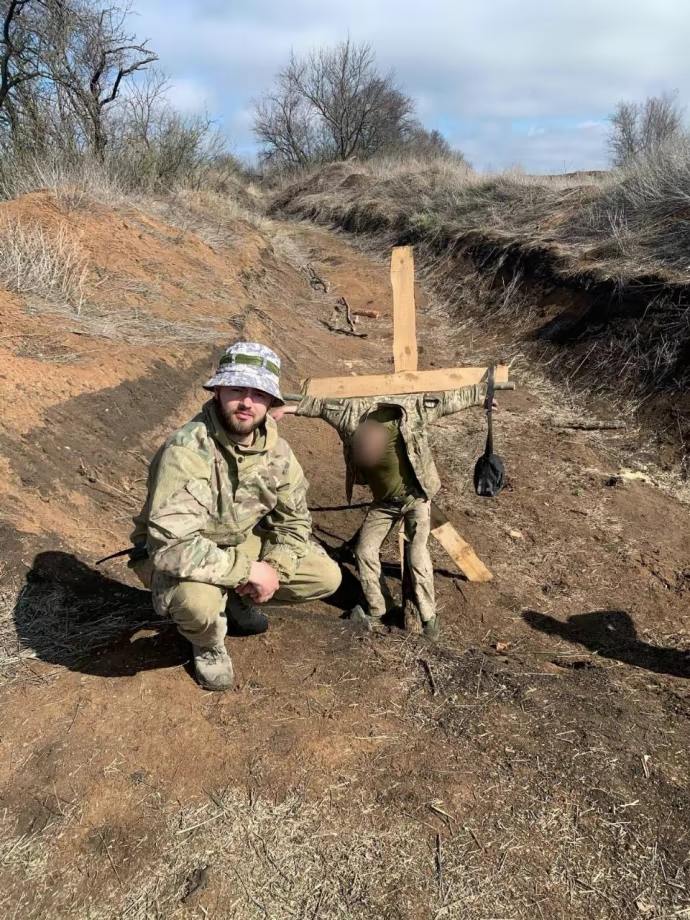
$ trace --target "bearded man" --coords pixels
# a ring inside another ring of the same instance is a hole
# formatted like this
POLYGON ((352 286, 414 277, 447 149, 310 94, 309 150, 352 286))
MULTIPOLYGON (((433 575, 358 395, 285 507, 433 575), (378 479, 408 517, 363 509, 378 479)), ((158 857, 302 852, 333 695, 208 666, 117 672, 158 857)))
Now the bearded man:
POLYGON ((296 603, 325 598, 336 591, 342 578, 339 568, 311 538, 312 528, 306 498, 308 483, 288 443, 280 437, 268 409, 285 405, 279 389, 280 359, 272 350, 258 343, 239 342, 226 349, 215 375, 203 386, 214 394, 197 416, 173 433, 154 457, 149 473, 147 498, 132 535, 134 546, 145 544, 148 557, 129 564, 152 592, 153 605, 158 614, 172 617, 181 635, 191 642, 197 681, 208 690, 227 690, 234 684, 232 664, 224 643, 228 620, 243 634, 262 633, 268 626, 267 616, 253 605, 270 602, 296 603))

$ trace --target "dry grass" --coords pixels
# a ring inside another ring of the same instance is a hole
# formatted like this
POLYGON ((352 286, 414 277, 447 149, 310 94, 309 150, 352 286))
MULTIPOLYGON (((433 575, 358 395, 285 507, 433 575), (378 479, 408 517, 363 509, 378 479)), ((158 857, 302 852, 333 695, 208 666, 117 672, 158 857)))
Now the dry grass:
POLYGON ((161 199, 148 196, 140 200, 143 210, 156 214, 169 224, 180 229, 182 233, 193 233, 215 249, 221 249, 238 241, 246 231, 246 224, 265 232, 270 226, 270 222, 264 215, 263 205, 259 196, 251 186, 247 186, 232 195, 223 194, 210 190, 177 189, 161 199))
POLYGON ((5 169, 0 168, 0 200, 10 200, 35 191, 47 190, 53 193, 63 206, 69 210, 85 207, 94 201, 114 206, 122 204, 127 198, 127 189, 112 170, 93 160, 85 157, 71 162, 63 157, 38 159, 34 157, 20 163, 10 161, 5 169))
MULTIPOLYGON (((197 344, 212 344, 223 340, 228 336, 221 327, 214 328, 211 318, 198 323, 164 320, 133 308, 128 314, 121 309, 86 305, 75 318, 75 327, 79 332, 97 338, 134 344, 175 342, 192 345, 197 344)), ((62 315, 70 317, 70 313, 48 302, 33 302, 26 312, 34 315, 39 314, 62 315)))
POLYGON ((610 180, 598 176, 568 177, 528 176, 516 170, 496 175, 477 174, 462 164, 440 158, 428 161, 412 159, 334 165, 307 175, 277 194, 275 206, 289 212, 300 213, 356 231, 385 233, 421 242, 441 252, 463 235, 477 230, 531 242, 553 240, 557 227, 567 228, 574 213, 600 194, 610 180))
MULTIPOLYGON (((100 201, 126 210, 134 221, 138 211, 161 217, 172 226, 168 240, 179 230, 179 242, 183 243, 186 233, 194 234, 217 249, 239 240, 247 223, 265 231, 268 221, 249 206, 256 196, 248 197, 245 204, 215 192, 201 192, 182 189, 163 198, 139 195, 127 197, 104 183, 96 187, 81 177, 75 185, 65 184, 66 176, 40 173, 32 177, 46 183, 67 217, 55 227, 47 228, 32 220, 6 217, 0 224, 0 286, 25 297, 28 314, 47 314, 67 318, 79 332, 99 338, 130 343, 153 342, 181 342, 187 344, 212 344, 224 337, 224 318, 182 321, 169 321, 153 316, 143 309, 123 307, 123 294, 156 293, 156 281, 153 277, 146 285, 134 284, 127 276, 104 275, 99 271, 90 271, 87 257, 72 233, 70 211, 100 201)), ((55 357, 25 345, 24 353, 45 360, 70 360, 62 355, 55 357)), ((33 183, 27 180, 26 189, 33 188, 33 183)))
POLYGON ((0 678, 4 681, 13 679, 20 674, 24 665, 36 659, 70 668, 79 662, 93 658, 97 652, 138 628, 153 625, 160 625, 160 621, 154 621, 149 607, 136 602, 125 587, 115 588, 108 595, 95 589, 77 596, 69 586, 55 582, 27 581, 22 587, 7 578, 0 582, 0 678))
POLYGON ((600 737, 578 736, 578 742, 544 742, 571 724, 563 715, 529 707, 526 693, 535 679, 512 670, 500 672, 476 650, 457 657, 406 641, 390 642, 376 650, 405 689, 398 698, 405 723, 416 736, 435 736, 441 723, 448 755, 442 762, 430 762, 422 783, 450 768, 460 778, 472 777, 473 798, 460 812, 442 801, 394 803, 386 796, 370 799, 367 779, 391 768, 384 748, 360 770, 312 801, 298 788, 272 801, 240 787, 205 791, 203 803, 181 806, 150 789, 146 797, 146 834, 141 824, 110 846, 109 828, 79 828, 80 802, 47 802, 56 812, 33 831, 20 833, 5 813, 0 871, 8 883, 0 887, 0 903, 6 911, 21 908, 21 917, 87 916, 92 920, 157 920, 216 915, 233 920, 316 918, 323 920, 417 920, 486 920, 490 918, 569 920, 617 920, 638 917, 665 920, 687 917, 690 907, 685 876, 659 846, 657 823, 635 808, 638 790, 625 799, 609 778, 620 771, 617 753, 600 737), (56 864, 54 857, 69 830, 90 841, 100 834, 101 848, 69 846, 70 858, 56 864), (437 695, 430 694, 419 659, 422 652, 434 676, 437 695), (537 737, 539 754, 535 762, 530 745, 537 737), (597 790, 586 780, 587 772, 597 779, 597 790))
POLYGON ((83 306, 88 273, 86 258, 65 224, 59 225, 55 231, 49 232, 37 224, 27 224, 15 219, 5 219, 0 226, 0 282, 11 291, 26 296, 31 294, 52 304, 66 307, 69 313, 79 315, 83 306))
POLYGON ((668 281, 683 283, 690 279, 688 252, 687 210, 690 203, 690 146, 684 142, 658 150, 617 173, 556 176, 527 176, 515 170, 495 175, 477 174, 464 165, 445 159, 426 161, 400 159, 332 165, 304 176, 276 194, 276 207, 336 224, 355 231, 383 233, 421 243, 437 252, 469 242, 466 236, 479 233, 485 242, 516 244, 552 257, 552 269, 566 278, 586 274, 591 279, 625 282, 648 272, 668 281))
POLYGON ((605 243, 608 237, 621 260, 640 270, 672 269, 686 282, 690 274, 690 225, 688 221, 688 210, 690 206, 690 140, 683 138, 655 150, 652 154, 634 160, 606 186, 600 200, 595 200, 583 215, 579 225, 584 238, 595 236, 605 243))
POLYGON ((686 217, 690 203, 690 146, 680 143, 630 165, 626 170, 607 174, 574 174, 561 177, 527 176, 516 171, 483 176, 454 161, 403 159, 332 165, 301 177, 276 194, 272 210, 317 220, 368 237, 387 247, 401 243, 415 243, 419 264, 429 285, 445 303, 447 315, 467 333, 491 335, 494 328, 511 329, 516 345, 574 389, 616 396, 618 403, 640 404, 658 391, 683 391, 688 381, 687 355, 690 350, 690 268, 686 217), (563 328, 527 345, 541 334, 545 316, 556 316, 559 299, 563 304, 563 328), (576 291, 580 311, 588 297, 591 311, 580 326, 565 313, 576 291))

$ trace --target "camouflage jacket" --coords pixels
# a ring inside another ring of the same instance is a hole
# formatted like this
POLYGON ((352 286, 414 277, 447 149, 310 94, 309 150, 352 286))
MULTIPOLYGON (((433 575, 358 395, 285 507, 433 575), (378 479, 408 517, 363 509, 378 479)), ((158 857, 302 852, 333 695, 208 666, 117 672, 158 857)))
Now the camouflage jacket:
POLYGON ((478 384, 434 395, 428 394, 340 399, 324 399, 306 396, 301 399, 296 411, 297 415, 322 418, 337 430, 343 443, 347 471, 346 488, 347 500, 351 501, 354 483, 364 483, 358 475, 351 448, 352 437, 359 424, 378 406, 391 405, 402 408, 401 431, 411 465, 426 498, 431 500, 438 491, 441 484, 428 441, 427 428, 428 424, 442 417, 472 406, 482 405, 486 397, 486 384, 478 384))
POLYGON ((300 466, 287 442, 278 436, 276 424, 270 417, 251 448, 238 446, 228 437, 212 400, 205 404, 200 414, 171 435, 151 462, 147 499, 141 512, 135 519, 133 543, 145 541, 155 569, 178 578, 232 587, 244 583, 249 575, 250 561, 241 546, 255 527, 260 524, 263 547, 261 558, 276 569, 282 582, 294 576, 298 561, 308 550, 311 533, 311 522, 306 496, 308 485, 300 466))

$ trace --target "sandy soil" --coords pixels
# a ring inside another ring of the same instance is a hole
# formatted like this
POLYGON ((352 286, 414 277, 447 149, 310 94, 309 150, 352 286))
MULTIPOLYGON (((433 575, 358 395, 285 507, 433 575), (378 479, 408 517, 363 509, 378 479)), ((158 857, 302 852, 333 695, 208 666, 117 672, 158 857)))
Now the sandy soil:
MULTIPOLYGON (((239 683, 231 694, 207 695, 189 677, 188 650, 166 623, 155 620, 148 599, 116 561, 96 570, 93 560, 125 544, 131 515, 141 502, 147 461, 167 432, 191 415, 204 397, 200 385, 222 343, 239 335, 261 338, 282 353, 288 392, 305 376, 390 369, 390 297, 387 266, 322 228, 276 221, 257 227, 237 222, 229 238, 214 246, 131 208, 72 210, 40 194, 7 206, 17 218, 66 223, 83 246, 92 280, 84 319, 0 293, 0 445, 2 658, 0 903, 6 916, 138 917, 654 918, 687 916, 689 786, 688 509, 666 490, 617 475, 632 462, 625 433, 555 430, 550 421, 561 396, 530 368, 517 366, 517 391, 501 395, 496 444, 508 467, 510 484, 496 501, 480 500, 471 491, 471 469, 485 437, 482 413, 475 409, 436 425, 433 438, 444 484, 439 502, 496 576, 487 586, 466 583, 437 546, 433 547, 444 639, 436 647, 392 624, 382 634, 360 634, 341 617, 357 589, 351 578, 333 603, 273 611, 265 636, 228 639, 239 683), (364 340, 332 333, 324 325, 342 294, 353 308, 376 308, 382 317, 360 321, 364 340), (310 264, 329 284, 328 294, 313 288, 303 267, 310 264)), ((336 435, 321 422, 289 418, 283 429, 307 471, 317 535, 334 547, 354 532, 364 511, 344 508, 343 466, 336 435)), ((443 310, 419 291, 422 363, 470 361, 483 346, 458 334, 443 310)), ((386 547, 393 590, 397 590, 395 545, 386 547)))

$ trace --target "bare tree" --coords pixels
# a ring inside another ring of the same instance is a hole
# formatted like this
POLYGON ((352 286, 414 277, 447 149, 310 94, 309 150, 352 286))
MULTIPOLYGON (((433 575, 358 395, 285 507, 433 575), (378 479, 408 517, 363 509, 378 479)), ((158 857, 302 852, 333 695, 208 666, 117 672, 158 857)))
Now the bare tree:
POLYGON ((151 146, 160 118, 161 110, 168 106, 167 97, 170 90, 170 83, 166 74, 155 68, 151 68, 142 79, 133 83, 121 97, 121 112, 120 116, 121 126, 120 134, 127 136, 129 141, 147 148, 151 146))
POLYGON ((157 56, 148 46, 148 41, 139 42, 127 29, 130 7, 96 9, 86 0, 66 12, 61 21, 61 40, 50 62, 51 74, 60 94, 64 96, 80 120, 89 147, 99 159, 103 159, 108 141, 106 121, 109 107, 117 100, 124 80, 158 60, 157 56))
POLYGON ((609 117, 610 125, 608 143, 612 162, 616 166, 622 166, 638 153, 638 112, 639 106, 635 103, 620 101, 613 114, 609 117))
POLYGON ((39 0, 5 0, 2 4, 2 35, 0 39, 0 112, 9 123, 12 130, 16 129, 19 90, 29 83, 35 81, 44 74, 45 52, 47 43, 45 30, 43 26, 50 13, 50 5, 39 0))
POLYGON ((683 111, 678 105, 676 94, 665 93, 660 96, 647 98, 642 107, 639 121, 641 146, 643 150, 650 151, 681 134, 683 111))
POLYGON ((395 86, 392 74, 382 75, 377 71, 373 49, 367 44, 355 44, 349 38, 335 47, 320 49, 303 58, 292 55, 287 66, 278 76, 273 90, 255 104, 255 133, 263 144, 266 160, 297 166, 323 159, 347 159, 352 156, 369 156, 401 141, 413 121, 413 102, 395 86))
POLYGON ((266 95, 255 103, 254 122, 254 132, 264 146, 265 160, 289 166, 304 167, 316 157, 316 133, 314 129, 314 117, 304 99, 291 83, 287 74, 279 74, 275 91, 266 95))
POLYGON ((61 167, 79 167, 95 156, 112 176, 129 187, 168 187, 180 183, 199 185, 207 181, 219 186, 237 171, 237 165, 227 151, 223 139, 206 114, 186 115, 175 111, 167 78, 151 66, 158 58, 145 41, 141 41, 129 30, 129 6, 103 5, 101 0, 0 0, 0 176, 8 181, 28 168, 41 170, 44 163, 59 162, 61 167))
POLYGON ((659 96, 647 98, 643 104, 620 101, 610 118, 609 147, 612 161, 615 166, 623 166, 637 156, 649 154, 683 133, 682 123, 683 113, 677 102, 676 94, 665 93, 659 96))

